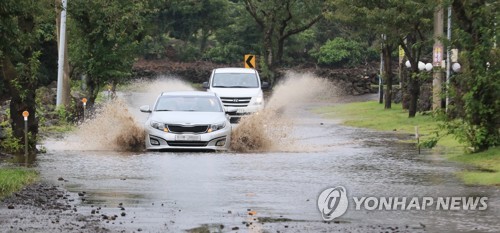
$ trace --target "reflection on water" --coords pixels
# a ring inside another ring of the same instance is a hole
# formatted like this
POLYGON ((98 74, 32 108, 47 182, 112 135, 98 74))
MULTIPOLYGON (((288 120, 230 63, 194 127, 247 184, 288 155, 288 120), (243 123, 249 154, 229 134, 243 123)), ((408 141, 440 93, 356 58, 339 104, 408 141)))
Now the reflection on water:
MULTIPOLYGON (((486 211, 380 211, 368 212, 354 211, 352 206, 340 220, 346 222, 343 226, 378 224, 418 226, 422 223, 431 231, 478 229, 483 230, 498 229, 498 192, 496 188, 463 186, 454 175, 457 170, 454 164, 444 161, 426 160, 427 155, 418 155, 412 145, 395 143, 395 136, 386 135, 384 139, 378 139, 379 133, 338 126, 327 122, 323 125, 308 123, 297 123, 298 130, 308 129, 327 136, 301 139, 300 143, 324 148, 315 152, 303 153, 287 153, 283 152, 254 154, 222 153, 131 153, 79 151, 52 152, 39 157, 39 166, 45 180, 63 185, 73 191, 86 191, 88 195, 82 205, 90 210, 90 205, 100 205, 108 213, 120 213, 116 206, 121 202, 129 212, 123 219, 133 220, 132 226, 155 231, 165 230, 166 223, 172 231, 196 228, 203 224, 222 224, 228 227, 248 220, 248 208, 257 212, 257 217, 282 218, 305 221, 301 224, 319 224, 321 219, 316 206, 317 195, 327 187, 342 185, 346 187, 350 196, 490 196, 490 208, 486 211), (58 182, 57 177, 64 177, 68 182, 58 182)), ((319 225, 318 230, 330 229, 328 225, 319 225)))

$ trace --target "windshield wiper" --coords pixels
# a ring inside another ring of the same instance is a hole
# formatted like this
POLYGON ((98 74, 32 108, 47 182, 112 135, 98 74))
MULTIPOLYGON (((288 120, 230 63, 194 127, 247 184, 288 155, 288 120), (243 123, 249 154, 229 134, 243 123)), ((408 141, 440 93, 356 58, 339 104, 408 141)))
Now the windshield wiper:
POLYGON ((174 110, 162 109, 160 110, 155 110, 159 112, 162 111, 172 111, 174 110))
POLYGON ((233 86, 213 86, 211 87, 218 88, 230 88, 233 86))

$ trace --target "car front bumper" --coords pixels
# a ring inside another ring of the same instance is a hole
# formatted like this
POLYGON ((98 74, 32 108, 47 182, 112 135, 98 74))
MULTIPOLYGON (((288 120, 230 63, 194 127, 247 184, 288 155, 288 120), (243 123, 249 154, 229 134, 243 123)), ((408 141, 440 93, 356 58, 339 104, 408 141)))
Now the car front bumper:
POLYGON ((176 135, 180 135, 182 134, 163 132, 158 130, 151 127, 147 127, 146 132, 145 145, 147 150, 228 150, 230 146, 231 136, 231 127, 227 126, 224 128, 211 133, 191 134, 183 134, 186 135, 199 135, 201 140, 192 141, 176 140, 176 135))

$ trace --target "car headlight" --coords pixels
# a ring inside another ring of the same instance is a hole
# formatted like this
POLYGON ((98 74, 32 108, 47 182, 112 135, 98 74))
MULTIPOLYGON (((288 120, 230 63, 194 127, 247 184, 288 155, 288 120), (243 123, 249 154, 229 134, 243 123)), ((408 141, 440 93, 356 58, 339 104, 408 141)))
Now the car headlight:
POLYGON ((168 128, 164 126, 166 125, 165 124, 160 122, 152 121, 150 122, 150 126, 161 131, 168 132, 168 128))
POLYGON ((257 98, 256 96, 253 104, 256 105, 262 105, 263 103, 263 96, 258 96, 257 98))
POLYGON ((209 133, 219 130, 224 128, 226 124, 226 122, 221 122, 223 123, 215 124, 210 125, 208 130, 206 131, 209 133))

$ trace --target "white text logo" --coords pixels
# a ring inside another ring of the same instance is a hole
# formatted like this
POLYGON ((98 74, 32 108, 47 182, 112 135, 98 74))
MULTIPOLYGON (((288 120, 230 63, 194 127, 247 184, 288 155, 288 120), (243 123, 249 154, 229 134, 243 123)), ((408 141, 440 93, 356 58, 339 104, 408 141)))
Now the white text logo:
POLYGON ((346 211, 348 206, 348 202, 347 195, 345 188, 340 186, 333 188, 329 188, 325 190, 319 195, 317 204, 319 209, 322 214, 322 218, 326 221, 330 221, 334 219, 343 215, 346 211))

